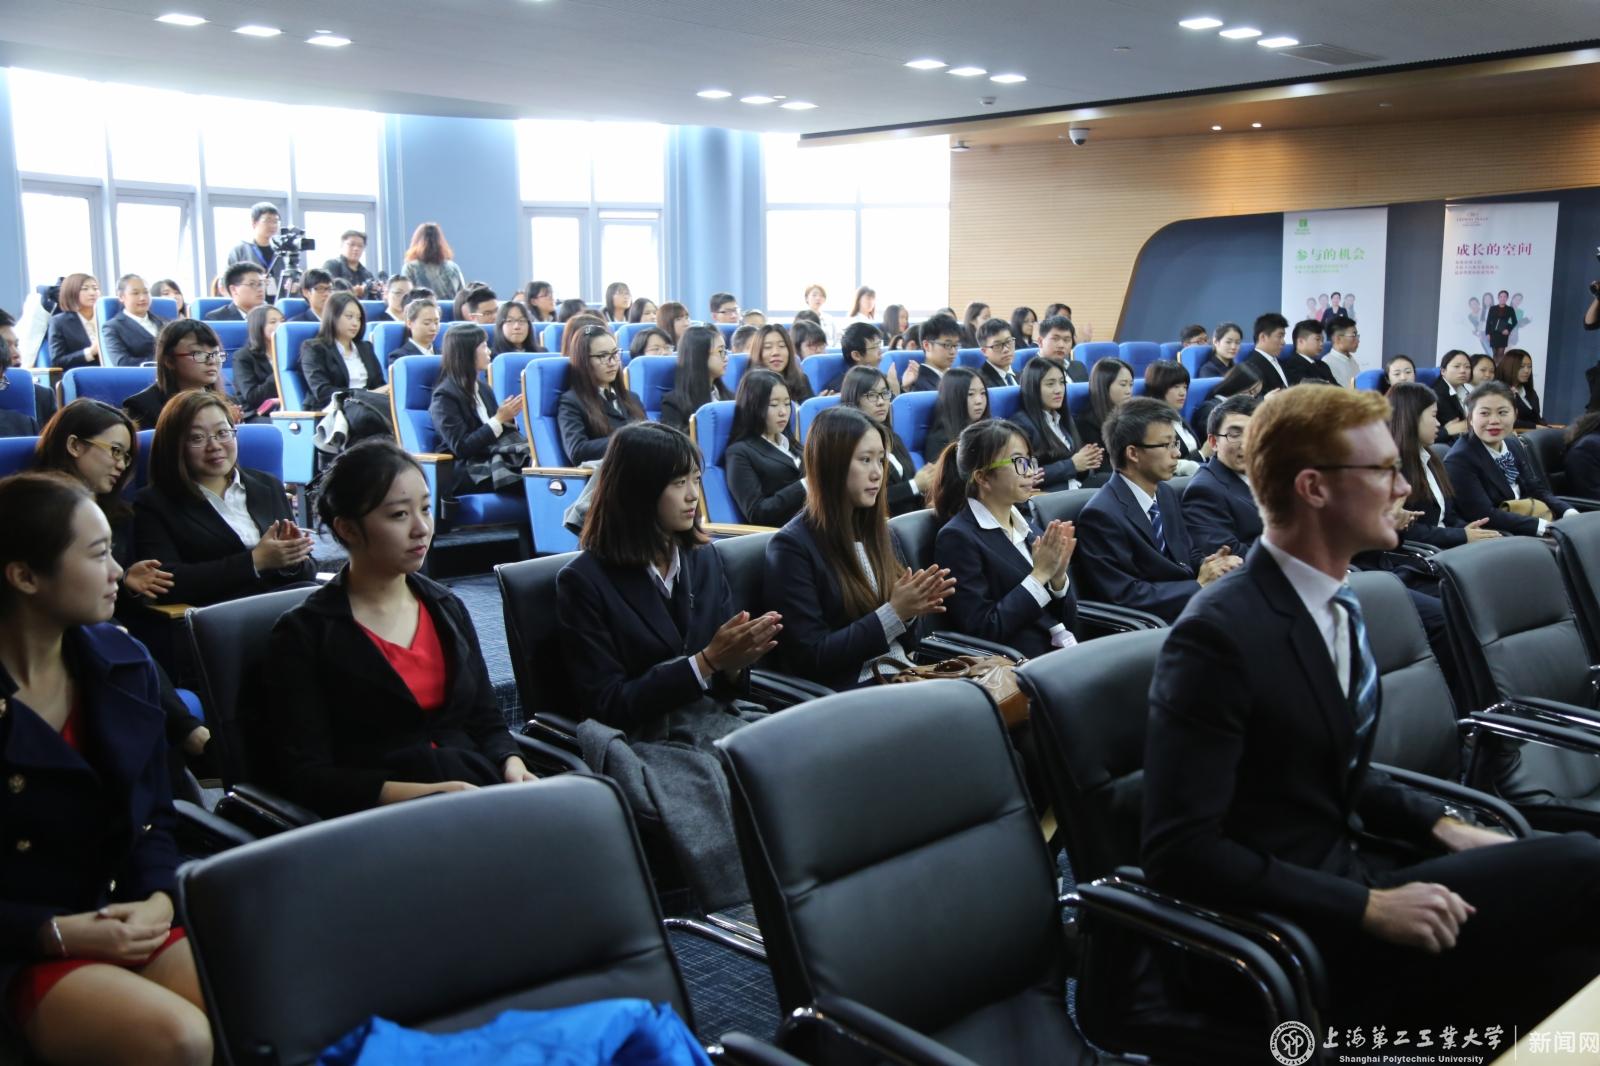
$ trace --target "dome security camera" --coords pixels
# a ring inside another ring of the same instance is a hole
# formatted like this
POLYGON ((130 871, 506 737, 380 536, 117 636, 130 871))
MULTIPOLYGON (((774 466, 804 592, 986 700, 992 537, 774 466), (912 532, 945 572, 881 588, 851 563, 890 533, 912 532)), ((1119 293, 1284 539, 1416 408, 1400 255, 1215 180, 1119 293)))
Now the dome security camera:
POLYGON ((1068 130, 1068 137, 1071 143, 1075 146, 1083 146, 1088 142, 1092 130, 1089 128, 1073 128, 1068 130))

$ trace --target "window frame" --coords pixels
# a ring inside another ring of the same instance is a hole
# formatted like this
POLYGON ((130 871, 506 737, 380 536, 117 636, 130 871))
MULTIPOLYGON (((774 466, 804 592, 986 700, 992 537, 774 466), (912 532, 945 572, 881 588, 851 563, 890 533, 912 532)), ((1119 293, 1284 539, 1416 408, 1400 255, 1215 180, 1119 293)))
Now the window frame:
MULTIPOLYGON (((90 214, 91 268, 95 277, 102 280, 104 288, 110 243, 113 239, 103 183, 95 179, 21 172, 19 176, 19 210, 23 195, 30 193, 76 198, 87 201, 90 214)), ((26 260, 26 214, 19 211, 19 227, 22 231, 24 256, 23 273, 30 281, 28 292, 33 290, 31 266, 26 260)))

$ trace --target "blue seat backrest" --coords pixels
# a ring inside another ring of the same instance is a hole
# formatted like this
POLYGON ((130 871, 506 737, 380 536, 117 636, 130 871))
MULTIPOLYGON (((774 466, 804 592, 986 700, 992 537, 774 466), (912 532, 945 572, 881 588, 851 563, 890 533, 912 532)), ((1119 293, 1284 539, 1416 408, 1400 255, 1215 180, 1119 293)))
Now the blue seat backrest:
POLYGON ((728 523, 739 523, 744 521, 729 491, 723 462, 730 436, 735 404, 731 401, 718 401, 701 406, 691 418, 691 430, 701 450, 703 462, 702 479, 702 493, 708 518, 711 522, 728 523))
POLYGON ((439 378, 441 361, 440 357, 411 355, 396 359, 390 369, 390 374, 397 436, 402 447, 413 453, 430 453, 439 451, 438 435, 429 413, 429 406, 433 388, 439 378))
POLYGON ((33 467, 34 453, 38 437, 0 437, 0 478, 29 470, 33 467))
POLYGON ((391 361, 391 354, 404 343, 405 324, 397 322, 377 322, 369 326, 366 339, 372 344, 376 358, 380 365, 388 366, 391 361))
MULTIPOLYGON (((503 403, 515 395, 520 395, 523 387, 523 373, 528 363, 537 358, 551 358, 541 353, 503 353, 493 358, 489 369, 489 381, 498 404, 503 403)), ((517 428, 528 437, 527 409, 525 404, 524 411, 518 414, 517 428)))
POLYGON ((92 398, 120 408, 128 397, 149 387, 156 381, 156 369, 152 367, 85 367, 70 368, 63 376, 62 389, 63 403, 70 403, 79 398, 92 398))
POLYGON ((821 412, 838 404, 841 398, 837 395, 831 396, 814 396, 806 400, 800 405, 797 418, 797 431, 799 439, 803 442, 809 430, 811 424, 821 412))
POLYGON ((284 323, 277 328, 275 346, 282 410, 294 412, 306 410, 307 388, 303 373, 300 368, 301 346, 315 337, 320 325, 316 323, 284 323))
POLYGON ((722 334, 725 343, 731 343, 733 334, 738 328, 738 324, 734 323, 715 323, 716 327, 722 334))
POLYGON ((103 296, 97 299, 95 307, 96 324, 101 328, 109 321, 122 311, 123 307, 119 298, 114 296, 103 296))
POLYGON ((444 342, 449 331, 458 326, 475 325, 484 330, 486 334, 486 340, 492 349, 495 339, 495 328, 493 324, 471 323, 459 322, 444 326, 437 333, 434 340, 433 348, 436 353, 442 354, 444 342))
POLYGON ((1185 368, 1193 379, 1197 378, 1201 367, 1212 351, 1212 346, 1208 345, 1192 345, 1182 349, 1178 354, 1177 359, 1185 368))
POLYGON ((902 394, 894 399, 891 406, 891 417, 896 431, 911 454, 915 467, 920 470, 926 461, 922 452, 938 396, 938 391, 919 391, 902 394))
POLYGON ((614 327, 620 348, 625 352, 630 349, 633 338, 639 333, 654 327, 654 322, 640 322, 636 323, 619 323, 614 327))
POLYGON ((1113 342, 1086 342, 1076 346, 1074 350, 1074 357, 1087 367, 1091 367, 1098 359, 1106 357, 1120 357, 1120 346, 1113 342))
POLYGON ((360 300, 359 302, 363 310, 364 316, 369 323, 373 322, 378 316, 387 312, 386 302, 382 300, 360 300))
POLYGON ((1013 372, 1019 375, 1028 363, 1038 355, 1039 349, 1034 346, 1016 351, 1012 366, 1013 372))
POLYGON ((1066 405, 1074 419, 1081 418, 1090 411, 1090 387, 1088 383, 1069 382, 1067 386, 1066 405))
POLYGON ((1021 386, 1004 386, 989 389, 989 417, 1000 419, 1009 419, 1021 408, 1021 386))
POLYGON ((804 358, 801 363, 801 369, 811 386, 813 395, 821 392, 825 385, 843 374, 846 368, 845 356, 820 353, 804 358))
POLYGON ((1185 346, 1178 342, 1164 342, 1160 344, 1160 359, 1174 361, 1178 359, 1180 353, 1185 346))
POLYGON ((1234 360, 1238 363, 1248 358, 1255 350, 1254 341, 1250 342, 1242 342, 1234 360))
POLYGON ((1182 416, 1187 427, 1195 413, 1211 396, 1223 379, 1219 377, 1210 377, 1191 380, 1186 401, 1182 410, 1182 416))
POLYGON ((231 366, 233 355, 248 344, 248 322, 222 321, 208 324, 216 334, 226 354, 226 365, 231 366))
POLYGON ((727 357, 727 364, 723 376, 724 383, 732 392, 737 393, 738 383, 748 368, 750 359, 749 353, 729 353, 727 357))
POLYGON ((1360 390, 1377 391, 1385 373, 1381 367, 1360 371, 1355 378, 1355 387, 1360 390))
POLYGON ((1418 383, 1425 384, 1431 386, 1438 380, 1441 370, 1437 367, 1419 367, 1416 371, 1416 379, 1418 383))
POLYGON ((1132 395, 1137 397, 1146 395, 1146 388, 1144 378, 1136 376, 1132 388, 1132 395))
POLYGON ((526 406, 530 416, 528 433, 534 466, 561 467, 570 465, 561 442, 556 414, 560 396, 566 390, 569 364, 559 357, 543 356, 530 360, 524 369, 523 384, 526 406))
MULTIPOLYGON (((275 425, 243 424, 237 427, 237 458, 240 466, 270 474, 281 481, 283 476, 283 437, 275 425)), ((138 433, 135 473, 129 485, 130 494, 148 485, 148 466, 153 444, 154 430, 145 430, 138 433)))
POLYGON ((954 365, 974 370, 979 370, 986 360, 981 349, 975 348, 962 348, 957 351, 954 365))
POLYGON ((659 421, 663 398, 674 388, 677 357, 670 355, 641 356, 631 361, 625 369, 627 387, 640 398, 648 418, 653 421, 659 421))
POLYGON ((307 311, 309 307, 309 301, 302 297, 282 297, 277 300, 275 305, 286 319, 292 319, 307 311))
POLYGON ((37 418, 38 413, 32 375, 24 368, 8 368, 4 369, 4 376, 7 387, 0 391, 0 409, 19 412, 31 418, 37 418))
POLYGON ((436 296, 441 323, 447 323, 455 320, 454 303, 450 300, 438 300, 436 296))
POLYGON ((231 299, 227 297, 198 297, 191 301, 191 316, 197 319, 203 319, 212 312, 231 303, 231 299))
POLYGON ((1161 358, 1161 347, 1154 342, 1140 341, 1122 342, 1118 347, 1119 357, 1132 366, 1135 378, 1142 378, 1148 366, 1161 358))
POLYGON ((906 349, 887 351, 880 362, 879 367, 880 371, 897 381, 901 378, 910 362, 914 360, 919 363, 925 363, 925 353, 920 347, 916 349, 906 349))
POLYGON ((543 335, 543 342, 545 349, 553 354, 560 354, 565 327, 565 323, 549 323, 544 326, 543 335))

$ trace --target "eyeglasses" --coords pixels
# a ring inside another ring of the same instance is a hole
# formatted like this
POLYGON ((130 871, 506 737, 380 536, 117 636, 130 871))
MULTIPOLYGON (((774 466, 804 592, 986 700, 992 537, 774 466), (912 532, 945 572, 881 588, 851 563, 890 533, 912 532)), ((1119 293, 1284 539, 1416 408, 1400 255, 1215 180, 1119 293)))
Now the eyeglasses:
POLYGON ((206 433, 198 431, 189 433, 185 439, 186 445, 191 448, 198 448, 203 447, 210 443, 226 444, 234 440, 236 436, 236 430, 232 427, 225 427, 212 433, 206 433))
POLYGON ((265 281, 258 276, 253 280, 241 281, 234 287, 240 287, 256 289, 265 289, 265 281))
POLYGON ((880 402, 890 401, 892 394, 887 388, 879 388, 864 394, 862 398, 869 401, 880 402))
POLYGON ((1175 437, 1169 441, 1154 443, 1135 443, 1133 446, 1146 450, 1158 450, 1181 451, 1181 442, 1175 437))
POLYGON ((948 352, 956 352, 959 348, 959 341, 940 340, 938 341, 929 341, 928 343, 935 347, 941 348, 948 352))
POLYGON ((883 350, 883 346, 881 343, 876 345, 869 345, 863 350, 865 355, 870 356, 881 354, 883 350))
POLYGON ((1014 350, 1016 346, 1014 338, 1003 341, 994 341, 984 347, 990 349, 1001 352, 1014 350))
POLYGON ((590 359, 598 363, 619 362, 621 357, 620 349, 614 349, 603 353, 590 353, 590 359))
POLYGON ((219 363, 224 359, 224 353, 220 350, 197 350, 185 354, 181 357, 188 358, 201 365, 211 365, 219 363))
POLYGON ((1031 456, 1019 456, 1007 457, 994 461, 984 469, 989 470, 998 470, 1010 465, 1019 476, 1028 476, 1038 471, 1039 467, 1039 462, 1031 456))
POLYGON ((1382 464, 1330 464, 1314 466, 1310 468, 1321 471, 1354 470, 1370 471, 1389 474, 1389 486, 1392 491, 1398 478, 1402 474, 1401 461, 1397 458, 1390 463, 1382 464))
POLYGON ((115 463, 125 464, 131 461, 131 454, 127 448, 92 438, 78 438, 85 443, 106 451, 115 463))
POLYGON ((1233 442, 1241 440, 1245 433, 1244 427, 1236 427, 1226 431, 1219 435, 1223 439, 1233 442))

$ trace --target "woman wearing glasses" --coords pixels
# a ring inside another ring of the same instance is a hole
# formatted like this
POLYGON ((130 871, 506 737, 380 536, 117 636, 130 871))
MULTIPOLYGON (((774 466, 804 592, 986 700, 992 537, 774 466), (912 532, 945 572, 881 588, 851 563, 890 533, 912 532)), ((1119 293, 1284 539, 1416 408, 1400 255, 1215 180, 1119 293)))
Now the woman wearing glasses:
POLYGON ((892 399, 889 379, 875 367, 860 365, 849 370, 844 376, 840 391, 840 405, 859 409, 879 428, 887 443, 886 453, 888 506, 892 517, 924 508, 927 491, 934 484, 935 470, 930 464, 918 472, 908 449, 893 428, 891 419, 892 399))
POLYGON ((234 414, 220 398, 203 390, 179 393, 164 409, 155 430, 149 466, 149 483, 134 500, 135 558, 156 559, 170 576, 170 588, 156 597, 159 601, 201 605, 225 601, 314 579, 311 536, 295 526, 283 484, 271 474, 239 466, 234 414))
POLYGON ((1075 642, 1076 603, 1067 572, 1077 542, 1071 522, 1053 521, 1044 530, 1031 523, 1020 509, 1035 492, 1043 473, 1025 436, 1008 422, 989 419, 966 427, 955 446, 947 450, 939 468, 934 510, 943 524, 936 537, 933 560, 953 577, 956 586, 947 604, 947 626, 957 632, 1006 644, 1030 659, 1075 642))
POLYGON ((172 397, 186 390, 198 389, 213 394, 232 411, 235 421, 240 417, 239 409, 224 392, 221 383, 221 372, 224 356, 218 336, 209 325, 194 319, 178 319, 166 325, 158 336, 155 345, 156 379, 154 384, 124 400, 123 408, 140 430, 154 429, 162 411, 172 397))
POLYGON ((616 338, 606 326, 591 323, 580 328, 568 347, 569 359, 568 389, 560 396, 557 411, 558 430, 568 461, 575 464, 603 458, 613 432, 622 426, 646 418, 639 397, 621 386, 622 358, 616 338))

